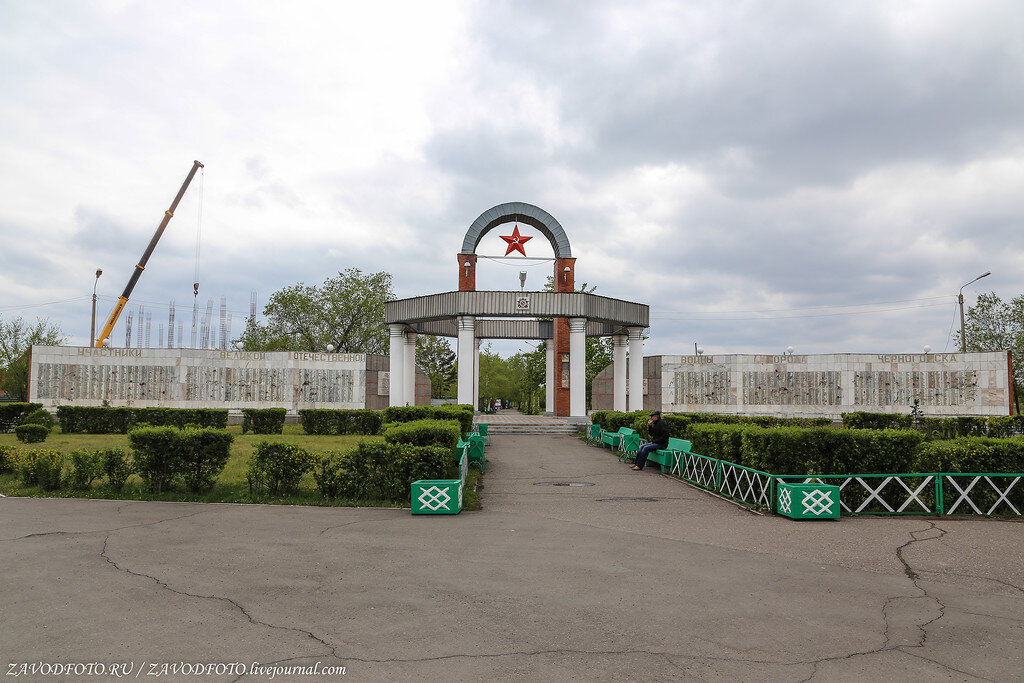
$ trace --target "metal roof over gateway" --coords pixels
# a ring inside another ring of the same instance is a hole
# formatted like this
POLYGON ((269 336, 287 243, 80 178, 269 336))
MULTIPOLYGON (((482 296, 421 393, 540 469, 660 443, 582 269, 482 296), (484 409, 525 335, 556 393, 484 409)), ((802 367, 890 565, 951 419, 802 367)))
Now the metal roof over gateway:
POLYGON ((649 327, 649 305, 579 292, 452 291, 443 293, 390 301, 385 305, 385 322, 389 324, 405 324, 421 333, 453 337, 457 336, 456 318, 463 316, 482 318, 509 318, 522 320, 478 320, 476 338, 536 339, 552 339, 552 322, 536 318, 584 318, 588 319, 587 336, 606 336, 625 333, 628 327, 649 327))

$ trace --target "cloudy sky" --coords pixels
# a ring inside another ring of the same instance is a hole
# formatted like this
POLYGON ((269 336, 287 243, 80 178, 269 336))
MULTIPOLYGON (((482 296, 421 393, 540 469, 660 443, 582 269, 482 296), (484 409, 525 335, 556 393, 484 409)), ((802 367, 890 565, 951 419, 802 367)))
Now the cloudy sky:
MULTIPOLYGON (((711 353, 750 352, 920 352, 923 346, 953 350, 950 334, 958 287, 985 271, 993 275, 965 289, 968 304, 983 290, 1010 298, 1024 292, 1024 8, 1019 0, 652 2, 300 2, 0 0, 0 317, 45 317, 60 324, 73 343, 87 344, 93 274, 98 266, 102 323, 195 158, 207 165, 182 202, 128 305, 151 312, 153 345, 172 298, 190 333, 197 242, 201 308, 226 296, 236 335, 255 291, 261 308, 273 291, 300 281, 316 284, 348 267, 392 273, 399 298, 457 289, 457 253, 469 224, 492 205, 517 200, 541 206, 563 224, 577 259, 577 281, 597 285, 597 293, 652 305, 647 353, 686 353, 697 342, 711 353)), ((522 263, 485 260, 480 266, 479 289, 516 289, 522 263)), ((553 255, 543 236, 521 225, 532 258, 553 255)), ((550 262, 529 262, 527 288, 541 288, 550 262)), ((478 253, 503 255, 502 228, 485 236, 478 253)), ((111 343, 124 345, 123 315, 111 343)))

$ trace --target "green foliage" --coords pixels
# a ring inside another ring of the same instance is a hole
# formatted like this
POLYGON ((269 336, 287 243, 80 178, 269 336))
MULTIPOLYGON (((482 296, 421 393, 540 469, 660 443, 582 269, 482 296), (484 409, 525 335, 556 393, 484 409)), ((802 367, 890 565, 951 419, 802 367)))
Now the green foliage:
POLYGON ((276 496, 295 492, 302 476, 313 468, 315 460, 313 455, 306 450, 292 444, 264 442, 255 444, 254 453, 250 459, 247 477, 251 494, 276 496))
POLYGON ((430 335, 421 335, 417 337, 416 348, 416 365, 429 377, 431 384, 431 398, 444 398, 453 396, 457 380, 456 353, 452 350, 450 342, 446 338, 430 335))
POLYGON ((0 445, 0 474, 15 472, 19 472, 19 467, 21 455, 21 450, 15 447, 0 445))
POLYGON ((666 423, 669 429, 670 437, 686 439, 689 426, 691 422, 689 417, 678 415, 663 415, 662 418, 666 423))
POLYGON ((753 427, 749 425, 709 423, 690 424, 686 434, 686 439, 691 441, 691 449, 695 453, 741 465, 749 465, 744 460, 742 449, 742 439, 744 431, 753 427))
POLYGON ((394 424, 385 428, 384 433, 384 438, 387 443, 400 443, 421 446, 437 446, 448 449, 450 453, 456 446, 461 436, 459 425, 449 420, 428 419, 394 424))
POLYGON ((287 412, 286 408, 269 408, 265 409, 242 409, 243 416, 242 431, 244 435, 250 431, 256 434, 281 434, 287 412))
POLYGON ((7 393, 24 401, 28 396, 29 350, 32 345, 60 346, 67 340, 59 325, 51 324, 46 319, 37 319, 33 325, 27 324, 21 316, 6 322, 0 317, 0 387, 7 393))
POLYGON ((1024 435, 1024 415, 1017 414, 1012 416, 992 417, 988 418, 988 436, 991 438, 1008 438, 1016 436, 1024 435))
POLYGON ((842 413, 843 428, 854 429, 909 429, 912 425, 912 415, 889 413, 877 413, 862 411, 858 411, 850 413, 842 413))
POLYGON ((301 282, 273 293, 264 309, 265 324, 251 317, 240 340, 247 351, 309 351, 326 352, 330 344, 339 353, 358 353, 379 354, 386 353, 388 348, 388 331, 384 321, 385 302, 394 297, 391 276, 385 272, 366 274, 355 268, 349 268, 319 285, 308 286, 301 282))
POLYGON ((49 429, 43 425, 39 424, 23 424, 15 427, 16 438, 20 441, 26 443, 36 443, 44 441, 49 434, 49 429))
POLYGON ((312 469, 312 475, 317 488, 325 499, 330 500, 338 498, 344 493, 353 488, 346 465, 346 458, 344 453, 336 451, 328 451, 314 454, 314 463, 312 469))
POLYGON ((327 409, 300 409, 299 413, 300 421, 305 432, 312 435, 342 435, 346 434, 373 435, 379 433, 382 425, 382 416, 380 412, 368 409, 337 410, 327 409))
POLYGON ((131 430, 127 435, 133 451, 134 469, 139 475, 148 491, 153 492, 162 492, 171 488, 176 477, 181 473, 184 456, 184 447, 181 436, 181 431, 170 427, 148 427, 131 430))
POLYGON ((826 427, 832 425, 832 420, 828 418, 807 418, 801 417, 787 418, 768 416, 723 415, 711 413, 683 413, 679 415, 687 418, 693 423, 740 424, 746 424, 764 427, 796 426, 801 427, 826 427))
POLYGON ((76 449, 70 453, 72 468, 68 480, 68 485, 75 490, 84 490, 90 488, 93 481, 103 475, 103 464, 101 451, 87 449, 76 449))
POLYGON ((51 414, 43 408, 40 408, 24 416, 21 420, 21 424, 34 424, 41 425, 47 428, 47 430, 52 430, 55 425, 55 421, 51 414))
POLYGON ((99 434, 126 433, 136 422, 135 415, 137 411, 133 408, 119 407, 94 407, 61 406, 57 407, 57 417, 63 433, 80 433, 99 434))
POLYGON ((1008 439, 1000 439, 973 437, 965 437, 953 440, 925 442, 919 449, 915 466, 919 472, 940 472, 997 473, 1024 473, 1024 437, 1016 437, 1008 439))
POLYGON ((21 423, 23 417, 42 408, 42 404, 36 403, 12 402, 14 403, 0 403, 0 433, 4 433, 12 431, 15 426, 21 423))
POLYGON ((205 428, 227 428, 228 409, 195 409, 104 407, 58 406, 57 417, 63 433, 80 433, 101 434, 124 433, 137 426, 164 426, 184 428, 190 424, 205 428))
POLYGON ((406 444, 371 442, 361 442, 355 449, 344 456, 343 461, 347 474, 342 495, 359 499, 379 499, 395 501, 407 500, 412 482, 421 479, 435 479, 443 477, 452 459, 452 449, 433 446, 417 446, 406 444))
POLYGON ((62 481, 63 455, 60 451, 44 449, 24 450, 19 463, 21 480, 24 485, 29 486, 37 485, 45 491, 49 491, 59 489, 62 481))
POLYGON ((102 471, 106 475, 108 484, 114 492, 122 491, 128 478, 134 471, 134 466, 123 449, 119 448, 112 448, 98 451, 101 461, 102 471))
POLYGON ((134 454, 134 467, 149 491, 158 492, 169 490, 180 479, 189 491, 199 492, 209 489, 228 462, 233 435, 223 430, 207 429, 180 430, 170 427, 145 427, 131 430, 128 435, 134 454))
POLYGON ((189 429, 178 433, 181 440, 181 450, 180 473, 187 489, 193 492, 201 492, 209 489, 223 470, 230 457, 230 449, 234 436, 227 431, 214 429, 189 429))
POLYGON ((386 408, 382 412, 382 418, 385 423, 398 422, 407 422, 419 420, 453 420, 459 422, 462 435, 472 430, 474 415, 473 408, 462 405, 445 405, 443 406, 403 406, 386 408))
POLYGON ((841 430, 826 428, 798 428, 794 427, 764 428, 748 427, 742 433, 742 449, 743 465, 775 474, 803 475, 808 474, 899 473, 913 471, 916 450, 924 438, 918 432, 903 430, 841 430))

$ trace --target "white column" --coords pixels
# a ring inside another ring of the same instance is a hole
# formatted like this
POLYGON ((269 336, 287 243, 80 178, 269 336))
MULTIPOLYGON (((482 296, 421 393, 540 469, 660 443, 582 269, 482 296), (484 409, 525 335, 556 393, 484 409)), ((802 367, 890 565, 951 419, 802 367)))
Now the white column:
POLYGON ((404 345, 405 328, 404 324, 389 324, 389 346, 390 358, 389 371, 390 381, 389 406, 404 406, 404 375, 405 363, 404 358, 405 350, 404 345))
POLYGON ((555 409, 555 378, 555 361, 554 340, 550 339, 546 341, 546 363, 545 386, 545 416, 553 416, 555 409))
POLYGON ((626 381, 627 374, 626 359, 626 354, 628 339, 627 335, 615 335, 612 337, 613 349, 613 410, 623 412, 627 410, 626 381))
POLYGON ((643 366, 643 327, 628 327, 629 354, 628 365, 629 386, 628 397, 628 411, 643 410, 643 381, 644 377, 643 366))
POLYGON ((417 332, 405 332, 405 361, 403 377, 404 381, 403 397, 406 405, 416 405, 416 348, 417 332))
POLYGON ((480 376, 479 369, 479 355, 481 339, 474 339, 474 352, 473 356, 474 364, 474 377, 473 375, 474 387, 473 393, 474 401, 474 411, 479 411, 480 407, 480 389, 479 380, 480 376))
POLYGON ((457 318, 458 332, 457 361, 458 366, 457 401, 461 404, 474 404, 474 372, 475 368, 474 353, 475 318, 471 316, 461 316, 457 318))
POLYGON ((586 371, 586 334, 587 318, 571 318, 568 320, 570 331, 570 417, 586 417, 586 393, 585 389, 586 371))

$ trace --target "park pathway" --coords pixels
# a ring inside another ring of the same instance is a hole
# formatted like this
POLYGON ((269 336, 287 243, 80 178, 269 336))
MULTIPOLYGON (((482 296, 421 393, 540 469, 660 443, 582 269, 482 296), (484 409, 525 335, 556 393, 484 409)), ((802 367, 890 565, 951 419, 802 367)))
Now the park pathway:
MULTIPOLYGON (((1024 528, 1019 523, 980 520, 845 518, 836 522, 800 522, 753 514, 655 471, 633 472, 608 451, 569 436, 497 434, 488 448, 481 511, 451 516, 413 516, 407 510, 0 498, 0 664, 38 662, 224 663, 343 666, 351 680, 836 680, 1020 680, 1024 667, 1024 528)), ((237 677, 214 675, 203 680, 230 681, 237 677)), ((268 681, 265 673, 240 680, 268 681)), ((274 680, 306 680, 279 674, 274 680)))

